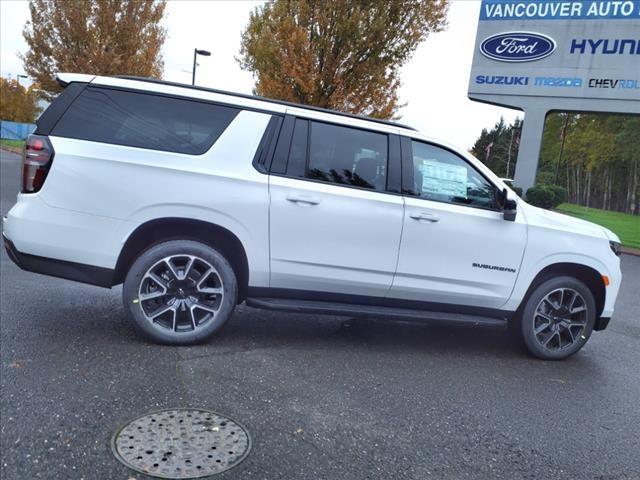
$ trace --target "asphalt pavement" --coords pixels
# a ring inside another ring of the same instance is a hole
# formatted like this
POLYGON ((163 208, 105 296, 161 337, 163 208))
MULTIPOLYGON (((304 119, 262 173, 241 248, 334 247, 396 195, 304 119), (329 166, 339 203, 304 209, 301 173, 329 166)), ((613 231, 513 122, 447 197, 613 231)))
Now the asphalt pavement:
MULTIPOLYGON (((0 340, 0 476, 4 479, 146 479, 122 466, 111 454, 110 439, 116 429, 129 419, 160 408, 201 407, 229 415, 244 425, 252 436, 253 448, 245 462, 215 478, 270 479, 640 479, 640 257, 621 256, 624 280, 613 320, 605 332, 596 332, 583 350, 565 362, 545 362, 530 358, 512 344, 506 332, 492 329, 433 326, 377 320, 267 312, 241 306, 216 338, 200 347, 163 347, 138 339, 124 317, 120 287, 108 290, 21 271, 1 253, 0 340)), ((19 183, 19 157, 1 152, 1 208, 3 216, 13 204, 19 183)))

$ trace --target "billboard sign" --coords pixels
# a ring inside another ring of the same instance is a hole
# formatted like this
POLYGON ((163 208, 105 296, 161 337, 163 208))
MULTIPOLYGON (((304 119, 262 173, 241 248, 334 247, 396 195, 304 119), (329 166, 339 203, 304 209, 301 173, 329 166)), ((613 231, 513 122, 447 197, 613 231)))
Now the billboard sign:
POLYGON ((640 1, 622 0, 553 1, 547 0, 524 1, 484 0, 482 4, 469 88, 469 95, 525 96, 640 100, 640 1))
POLYGON ((516 108, 525 111, 525 117, 520 156, 524 150, 533 166, 518 161, 515 182, 526 189, 533 185, 544 119, 549 110, 640 113, 640 0, 482 0, 468 92, 469 99, 516 108), (538 142, 535 148, 529 142, 538 142))

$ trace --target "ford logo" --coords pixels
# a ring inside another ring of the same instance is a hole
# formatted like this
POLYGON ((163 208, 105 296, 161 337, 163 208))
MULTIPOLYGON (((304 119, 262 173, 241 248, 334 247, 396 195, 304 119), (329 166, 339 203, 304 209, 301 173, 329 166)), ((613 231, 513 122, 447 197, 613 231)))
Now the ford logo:
POLYGON ((487 57, 495 60, 507 62, 523 62, 541 59, 551 54, 556 49, 556 44, 553 39, 542 34, 526 32, 510 32, 493 35, 487 38, 481 43, 480 48, 481 52, 487 57))

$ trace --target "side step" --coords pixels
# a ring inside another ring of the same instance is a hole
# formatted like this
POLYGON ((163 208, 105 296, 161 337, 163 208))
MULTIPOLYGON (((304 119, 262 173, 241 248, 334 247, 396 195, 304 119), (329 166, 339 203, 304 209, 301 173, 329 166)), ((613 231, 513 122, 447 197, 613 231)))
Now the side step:
POLYGON ((362 305, 318 301, 272 298, 259 298, 246 298, 247 306, 263 309, 289 312, 346 316, 353 316, 387 318, 410 321, 421 321, 465 325, 497 327, 505 327, 508 322, 506 318, 496 318, 477 315, 419 310, 380 306, 362 305))

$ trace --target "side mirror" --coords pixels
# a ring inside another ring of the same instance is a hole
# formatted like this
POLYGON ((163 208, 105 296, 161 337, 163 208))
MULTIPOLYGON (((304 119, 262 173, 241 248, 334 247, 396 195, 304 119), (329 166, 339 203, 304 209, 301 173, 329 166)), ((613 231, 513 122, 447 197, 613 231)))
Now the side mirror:
POLYGON ((499 198, 500 196, 499 206, 502 208, 504 220, 511 221, 515 221, 517 213, 517 204, 516 200, 508 198, 508 191, 506 187, 500 193, 499 198))

